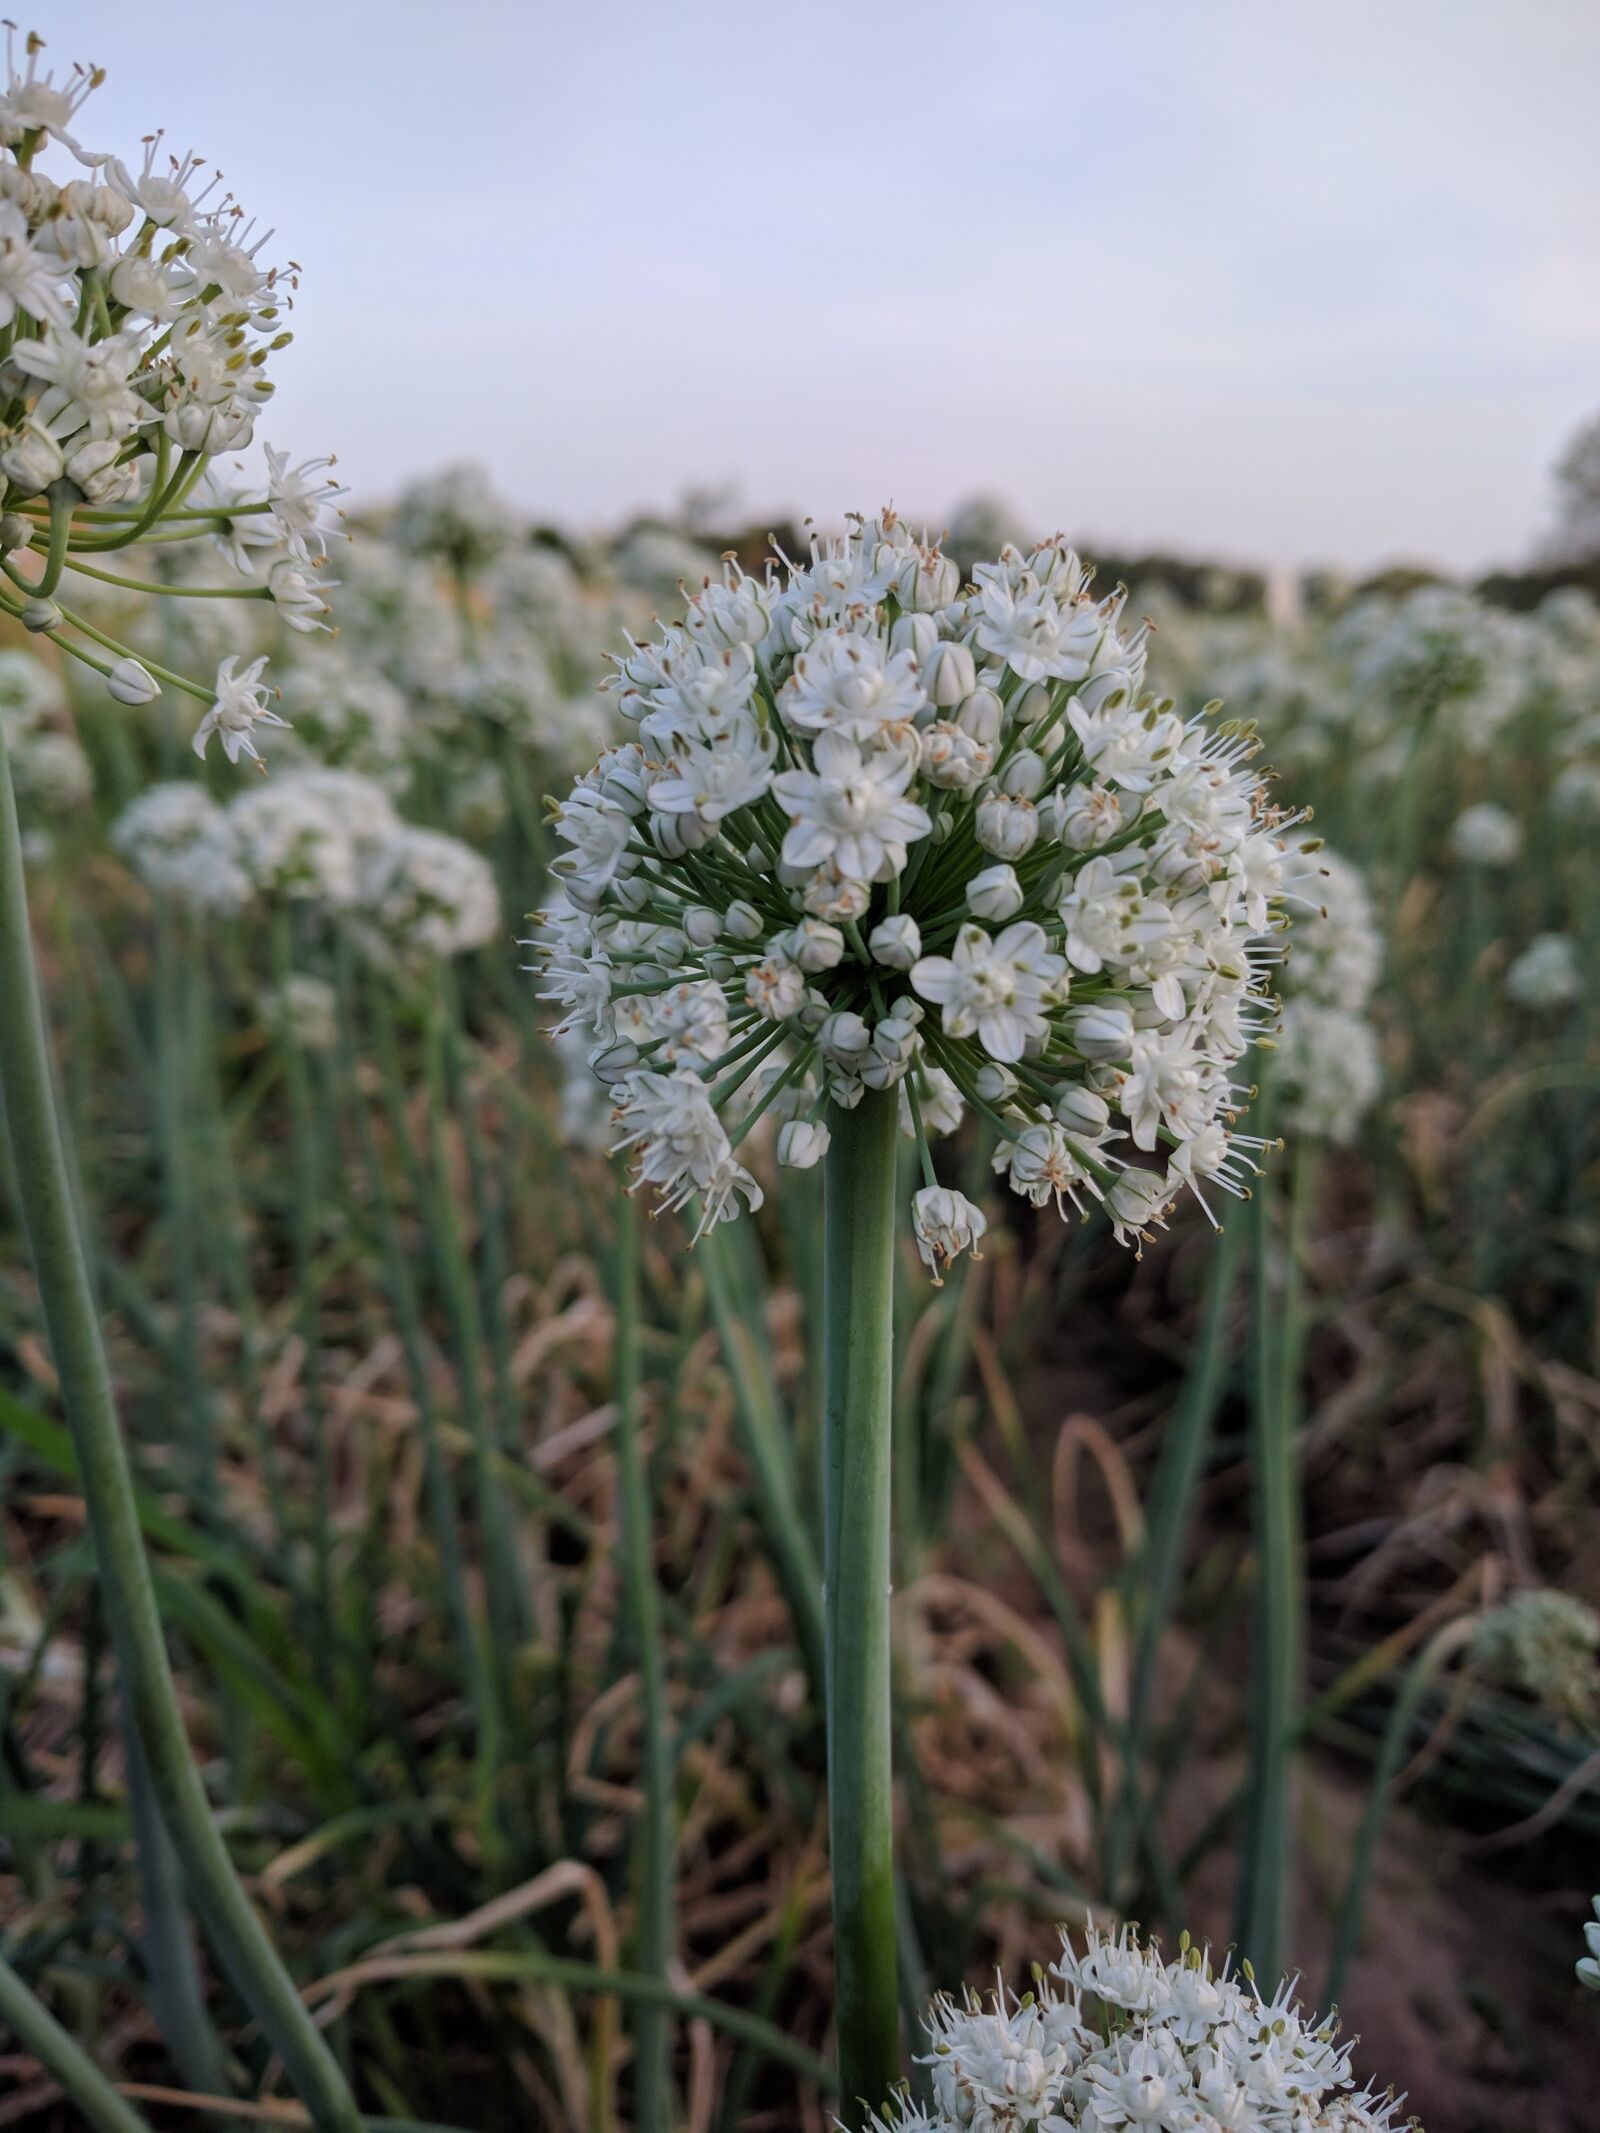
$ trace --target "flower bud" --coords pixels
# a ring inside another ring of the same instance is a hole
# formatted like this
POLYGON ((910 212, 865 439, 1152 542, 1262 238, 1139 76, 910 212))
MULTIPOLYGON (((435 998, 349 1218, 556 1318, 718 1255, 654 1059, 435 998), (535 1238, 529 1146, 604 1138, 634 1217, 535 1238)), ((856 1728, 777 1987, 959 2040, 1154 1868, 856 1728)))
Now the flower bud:
POLYGON ((1022 888, 1013 867, 1002 862, 985 869, 970 879, 966 887, 966 902, 974 917, 983 921, 998 922, 1008 920, 1020 910, 1024 900, 1022 888))
POLYGON ((874 1050, 884 1057, 908 1057, 922 1017, 909 1011, 913 1007, 920 1007, 920 1002, 902 1001, 873 1028, 872 1043, 874 1050))
POLYGON ((122 446, 117 439, 107 438, 75 443, 64 459, 64 472, 91 505, 107 505, 122 501, 138 489, 138 473, 132 464, 118 464, 122 446))
POLYGON ((867 1087, 877 1091, 889 1089, 904 1079, 910 1064, 909 1053, 903 1055, 893 1050, 885 1052, 874 1047, 857 1062, 856 1070, 861 1082, 867 1087))
POLYGON ((710 948, 723 931, 723 921, 717 912, 705 906, 695 906, 685 914, 683 929, 688 939, 697 949, 704 950, 710 948))
POLYGON ((831 1011, 827 997, 814 987, 807 987, 797 1019, 799 1027, 808 1035, 814 1037, 831 1011))
POLYGON ((980 1067, 975 1077, 974 1086, 979 1097, 988 1104, 999 1105, 1007 1103, 1016 1095, 1019 1085, 1016 1075, 1001 1063, 989 1061, 980 1067))
POLYGON ((824 867, 810 876, 802 893, 802 902, 808 913, 832 923, 848 923, 864 916, 870 904, 871 893, 867 884, 835 875, 824 867))
POLYGON ((976 672, 972 653, 965 645, 947 641, 938 644, 924 666, 923 685, 932 702, 942 710, 952 709, 972 694, 976 687, 976 672))
POLYGON ((31 424, 11 433, 0 455, 0 469, 19 492, 26 495, 41 492, 62 475, 63 453, 57 439, 31 424))
POLYGON ((924 728, 921 735, 921 760, 923 773, 932 784, 946 790, 967 791, 973 790, 987 773, 992 760, 991 751, 955 725, 940 720, 924 728))
POLYGON ((828 1127, 823 1123, 795 1120, 781 1127, 777 1139, 777 1160, 781 1166, 802 1169, 814 1167, 827 1153, 831 1139, 828 1127))
POLYGON ((765 930, 764 921, 755 908, 745 900, 739 899, 729 905, 723 917, 723 930, 731 939, 746 943, 758 940, 765 930))
POLYGON ((895 580, 895 590, 903 609, 932 614, 954 600, 960 588, 960 572, 954 561, 935 550, 917 550, 903 559, 895 580))
POLYGON ((129 656, 117 660, 106 676, 107 689, 114 700, 126 706, 142 706, 154 700, 160 693, 158 685, 141 664, 129 656))
POLYGON ((908 914, 898 914, 879 921, 868 936, 868 949, 874 960, 893 970, 908 971, 921 954, 920 931, 915 920, 908 914))
POLYGON ((1066 1087, 1057 1097, 1054 1106, 1055 1116, 1063 1127, 1090 1137, 1099 1137, 1107 1131, 1110 1121, 1110 1109, 1104 1098, 1085 1088, 1066 1087))
POLYGON ((619 1040, 600 1048, 590 1055, 589 1063, 592 1071, 603 1084, 610 1086, 622 1081, 638 1064, 640 1057, 639 1046, 627 1040, 619 1040))
MULTIPOLYGON (((1061 842, 1076 850, 1093 851, 1109 842, 1124 826, 1123 798, 1109 786, 1077 784, 1051 797, 1058 802, 1053 812, 1053 832, 1061 842)), ((1138 796, 1133 796, 1130 803, 1137 813, 1139 803, 1138 796)))
POLYGON ((800 1012, 808 994, 803 975, 797 965, 786 957, 774 954, 753 966, 748 972, 745 983, 746 1002, 759 1013, 773 1021, 786 1021, 800 1012))
POLYGON ((28 546, 35 528, 32 521, 20 513, 8 512, 0 516, 0 553, 9 554, 18 548, 28 546))
POLYGON ((974 826, 977 841, 982 848, 1003 859, 1014 860, 1023 856, 1036 841, 1039 828, 1037 812, 1030 801, 990 790, 977 803, 974 826))
POLYGON ((1098 1002, 1073 1011, 1065 1018, 1073 1042, 1080 1056, 1090 1061, 1118 1061, 1128 1058, 1132 1050, 1133 1024, 1131 1015, 1124 1005, 1098 1002))
POLYGON ((40 633, 52 630, 60 626, 62 620, 61 609, 51 600, 35 596, 28 599, 22 608, 20 617, 25 628, 34 633, 40 633))
POLYGON ((899 614, 890 630, 890 648, 892 652, 911 651, 921 668, 932 657, 939 643, 939 632, 936 618, 928 613, 912 612, 899 614))
POLYGON ((668 815, 653 810, 649 819, 649 833, 657 849, 667 859, 678 859, 712 841, 718 833, 719 824, 703 822, 696 814, 668 815))
POLYGON ((630 814, 639 815, 647 805, 647 783, 642 752, 637 744, 631 743, 606 750, 596 765, 599 789, 602 794, 630 814))
POLYGON ((995 690, 986 686, 979 686, 972 691, 961 705, 956 715, 956 723, 961 730, 984 747, 994 749, 999 743, 1005 725, 1005 705, 995 690))
POLYGON ((808 917, 795 926, 787 938, 786 946, 789 954, 801 970, 809 975, 833 968, 842 960, 845 949, 844 937, 837 927, 815 918, 808 917))
POLYGON ((1051 691, 1047 683, 1035 682, 1022 691, 1013 708, 1016 723, 1021 727, 1030 727, 1046 716, 1051 706, 1051 691))
POLYGON ((842 1011, 829 1014, 816 1032, 816 1041, 820 1049, 831 1057, 847 1064, 859 1058, 868 1050, 871 1040, 870 1033, 863 1017, 853 1012, 842 1011))
POLYGON ((1043 759, 1033 749, 1023 748, 1015 751, 1002 767, 996 778, 1000 789, 1009 796, 1031 799, 1037 797, 1044 785, 1046 773, 1043 759))

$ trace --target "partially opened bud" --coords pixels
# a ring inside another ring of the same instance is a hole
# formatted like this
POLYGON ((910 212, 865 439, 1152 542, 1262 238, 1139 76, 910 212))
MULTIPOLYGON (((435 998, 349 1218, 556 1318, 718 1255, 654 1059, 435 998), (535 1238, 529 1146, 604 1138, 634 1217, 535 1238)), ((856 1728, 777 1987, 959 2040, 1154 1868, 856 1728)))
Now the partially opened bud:
POLYGON ((158 685, 142 665, 130 656, 116 661, 106 676, 107 690, 114 700, 129 707, 141 706, 153 701, 160 693, 158 685))

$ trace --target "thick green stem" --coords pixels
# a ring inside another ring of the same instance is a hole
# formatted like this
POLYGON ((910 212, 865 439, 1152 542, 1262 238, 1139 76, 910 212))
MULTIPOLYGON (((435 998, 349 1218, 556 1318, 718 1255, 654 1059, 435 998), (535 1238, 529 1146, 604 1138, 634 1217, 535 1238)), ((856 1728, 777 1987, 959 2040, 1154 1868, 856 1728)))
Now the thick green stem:
MULTIPOLYGON (((640 1973, 667 1985, 672 1960, 674 1858, 672 1749, 668 1738, 660 1596, 655 1577, 648 1479, 639 1438, 638 1205, 625 1189, 618 1189, 616 1368, 617 1436, 620 1478, 620 1569, 639 1670, 643 1749, 644 1809, 637 1832, 638 1898, 636 1965, 640 1973)), ((670 2133, 671 2105, 668 2066, 668 2010, 662 2005, 644 2003, 634 2013, 636 2123, 640 2133, 670 2133)))
POLYGON ((882 2109, 899 2074, 892 1810, 890 1656, 892 1340, 897 1112, 894 1092, 867 1092, 854 1110, 832 1107, 825 1175, 825 1604, 830 1838, 840 2087, 847 2128, 860 2128, 869 2109, 882 2109))
POLYGON ((44 1024, 36 983, 15 803, 4 739, 0 732, 0 1092, 22 1215, 85 1494, 88 1523, 126 1699, 147 1758, 153 1789, 208 1935, 233 1981, 279 2053, 320 2133, 354 2133, 360 2121, 343 2075, 303 2004, 242 1888, 213 1818, 187 1739, 173 1684, 73 1204, 52 1091, 44 1024))

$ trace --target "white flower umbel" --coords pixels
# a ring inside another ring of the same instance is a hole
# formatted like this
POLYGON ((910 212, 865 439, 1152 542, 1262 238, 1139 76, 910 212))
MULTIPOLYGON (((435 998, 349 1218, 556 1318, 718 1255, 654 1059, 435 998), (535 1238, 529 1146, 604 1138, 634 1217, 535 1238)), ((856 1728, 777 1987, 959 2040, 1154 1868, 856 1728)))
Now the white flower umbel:
POLYGON ((225 655, 209 684, 141 657, 83 610, 112 590, 167 599, 268 602, 293 630, 326 627, 325 519, 335 496, 324 460, 295 465, 269 448, 265 492, 242 494, 207 478, 213 460, 247 447, 273 390, 269 364, 290 338, 285 321, 296 278, 263 262, 269 240, 193 156, 170 158, 155 133, 131 163, 83 145, 77 130, 84 100, 101 77, 78 69, 60 89, 38 72, 39 38, 27 38, 25 73, 11 64, 0 124, 0 608, 102 675, 115 702, 134 707, 173 687, 203 705, 196 747, 217 732, 231 760, 257 756, 257 730, 278 721, 260 661, 225 655), (188 570, 119 569, 117 555, 149 540, 170 563, 175 543, 194 543, 226 558, 226 579, 211 584, 188 570))
POLYGON ((1305 887, 1316 908, 1299 916, 1281 974, 1283 1009, 1272 1070, 1280 1124, 1292 1132, 1343 1146, 1350 1144, 1379 1093, 1382 1075, 1378 1037, 1366 1011, 1382 965, 1383 942, 1371 900, 1357 869, 1316 842, 1301 846, 1314 870, 1305 887))
POLYGON ((421 828, 400 825, 376 843, 361 869, 358 891, 363 912, 405 962, 448 960, 486 945, 500 931, 501 903, 492 869, 482 856, 454 837, 421 828))
POLYGON ((1455 821, 1450 831, 1450 847, 1455 856, 1464 863, 1502 869, 1516 862, 1522 847, 1522 832, 1515 818, 1497 803, 1483 802, 1467 808, 1455 821))
POLYGON ((1571 1004, 1583 990, 1582 970, 1577 948, 1569 936, 1557 932, 1537 935, 1513 961, 1505 974, 1506 991, 1519 1005, 1536 1010, 1552 1010, 1571 1004))
POLYGON ((1315 2025, 1296 2006, 1292 1981, 1265 2000, 1253 1979, 1213 1967, 1208 1954, 1184 1937, 1173 1961, 1126 1929, 1116 1934, 1093 1931, 1081 1950, 1063 1933, 1062 1957, 1020 1997, 1002 1989, 989 1999, 939 1997, 928 2010, 930 2109, 905 2100, 867 2120, 872 2133, 1197 2133, 1392 2133, 1401 2099, 1358 2086, 1334 2020, 1315 2025))
MULTIPOLYGON (((1204 1177, 1237 1191, 1250 1164, 1234 1139, 1243 1051, 1268 1022, 1264 980, 1287 900, 1315 904, 1317 875, 1267 796, 1248 731, 1177 712, 1145 688, 1146 630, 1126 627, 1121 593, 1096 600, 1084 565, 1059 539, 978 565, 966 591, 952 562, 886 512, 755 580, 731 565, 691 593, 684 621, 629 649, 611 686, 637 737, 603 755, 554 813, 563 901, 543 916, 536 960, 566 1028, 584 1030, 618 1106, 621 1140, 671 1202, 700 1193, 706 1222, 737 1211, 734 1150, 770 1104, 799 1126, 897 1084, 923 1160, 916 1235, 934 1274, 982 1237, 983 1216, 938 1185, 928 1152, 930 1109, 948 1131, 966 1104, 985 1112, 1003 1139, 999 1167, 1025 1197, 1107 1205, 1118 1235, 1142 1236, 1181 1187, 1204 1177), (677 1019, 688 986, 717 1045, 686 1051, 677 1019), (1155 1156, 1160 1167, 1127 1169, 1128 1145, 1155 1156)), ((786 1130, 780 1160, 815 1162, 816 1135, 786 1130)))

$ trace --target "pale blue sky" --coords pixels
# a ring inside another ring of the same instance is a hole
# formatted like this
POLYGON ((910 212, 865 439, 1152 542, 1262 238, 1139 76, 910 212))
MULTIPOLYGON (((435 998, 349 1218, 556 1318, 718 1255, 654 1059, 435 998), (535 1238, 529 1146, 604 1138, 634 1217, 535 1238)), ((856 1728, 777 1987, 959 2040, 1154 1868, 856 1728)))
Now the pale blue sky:
POLYGON ((529 510, 586 526, 673 501, 690 482, 734 483, 752 515, 897 505, 936 518, 977 487, 1007 495, 1028 521, 1119 546, 1162 543, 1253 559, 1367 564, 1404 554, 1466 568, 1523 554, 1546 522, 1549 464, 1572 426, 1600 404, 1600 4, 1595 0, 1002 0, 663 0, 528 1, 299 0, 171 13, 169 34, 122 0, 65 0, 34 11, 56 62, 83 56, 110 70, 81 127, 91 145, 126 148, 153 125, 212 156, 306 274, 267 438, 305 453, 333 449, 361 498, 453 457, 479 457, 529 510))

